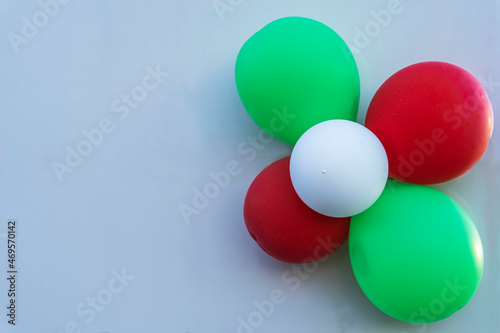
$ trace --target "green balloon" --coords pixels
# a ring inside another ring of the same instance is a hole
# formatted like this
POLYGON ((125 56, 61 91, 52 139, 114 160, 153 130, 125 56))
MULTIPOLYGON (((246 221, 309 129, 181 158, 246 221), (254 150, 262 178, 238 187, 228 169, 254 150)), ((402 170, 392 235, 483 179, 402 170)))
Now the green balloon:
POLYGON ((251 117, 260 127, 270 134, 290 144, 295 144, 299 137, 311 127, 320 122, 333 119, 342 119, 356 121, 360 90, 359 75, 354 58, 347 45, 337 33, 327 26, 315 20, 299 17, 287 17, 272 22, 250 37, 242 47, 236 61, 235 76, 238 93, 244 106, 251 117))
POLYGON ((483 269, 483 251, 481 241, 475 225, 464 209, 446 195, 434 189, 419 185, 389 181, 379 199, 368 210, 352 217, 349 236, 349 251, 354 274, 361 288, 370 301, 385 313, 399 320, 414 323, 428 323, 446 318, 466 305, 475 292, 481 280, 483 269))

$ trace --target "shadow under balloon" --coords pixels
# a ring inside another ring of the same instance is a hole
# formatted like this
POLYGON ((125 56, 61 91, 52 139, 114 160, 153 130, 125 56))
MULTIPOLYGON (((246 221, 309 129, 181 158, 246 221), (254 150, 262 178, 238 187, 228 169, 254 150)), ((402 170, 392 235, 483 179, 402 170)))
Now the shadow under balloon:
POLYGON ((208 140, 216 139, 223 135, 229 140, 234 136, 238 136, 238 134, 250 131, 254 124, 246 112, 240 100, 236 87, 233 63, 225 63, 213 68, 209 72, 201 76, 195 81, 185 85, 183 92, 186 100, 190 105, 190 110, 194 110, 197 114, 199 122, 199 133, 208 140))
POLYGON ((333 325, 339 326, 342 332, 358 331, 364 327, 372 327, 371 332, 389 332, 400 333, 421 332, 425 324, 411 324, 398 320, 387 315, 380 310, 366 297, 358 283, 353 272, 349 255, 349 245, 347 240, 338 250, 331 255, 329 259, 321 263, 318 269, 314 283, 317 289, 323 291, 316 296, 322 305, 332 309, 335 314, 331 319, 333 325))

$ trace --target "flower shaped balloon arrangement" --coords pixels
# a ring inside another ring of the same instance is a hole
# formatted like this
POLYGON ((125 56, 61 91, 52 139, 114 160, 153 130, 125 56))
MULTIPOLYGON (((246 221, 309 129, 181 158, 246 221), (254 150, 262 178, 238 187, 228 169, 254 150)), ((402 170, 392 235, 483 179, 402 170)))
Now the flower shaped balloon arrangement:
POLYGON ((330 27, 311 19, 289 16, 270 23, 251 37, 242 47, 237 57, 235 74, 238 93, 245 108, 253 120, 268 133, 294 146, 291 156, 276 161, 261 172, 250 186, 244 204, 244 218, 249 233, 262 249, 276 259, 290 263, 313 262, 327 257, 349 238, 349 251, 354 274, 362 290, 374 305, 390 316, 406 322, 427 323, 444 319, 466 305, 477 289, 483 273, 483 249, 476 227, 467 212, 448 196, 425 185, 449 181, 467 172, 483 155, 492 133, 493 115, 491 106, 485 91, 477 79, 460 67, 444 62, 422 62, 403 68, 385 81, 375 94, 367 111, 365 126, 356 123, 360 89, 356 63, 346 43, 330 27), (318 247, 318 239, 328 240, 333 247, 318 247))

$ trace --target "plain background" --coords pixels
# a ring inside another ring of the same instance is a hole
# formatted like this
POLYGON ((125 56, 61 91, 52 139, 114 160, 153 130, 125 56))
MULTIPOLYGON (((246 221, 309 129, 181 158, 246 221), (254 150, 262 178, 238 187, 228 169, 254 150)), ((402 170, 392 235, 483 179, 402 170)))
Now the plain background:
POLYGON ((292 267, 268 257, 248 236, 241 213, 245 193, 254 177, 268 164, 291 153, 291 147, 275 139, 249 161, 236 148, 260 132, 240 103, 234 83, 234 65, 239 48, 251 35, 273 20, 287 16, 306 16, 330 25, 352 48, 360 71, 361 87, 359 122, 363 122, 369 101, 382 82, 398 69, 419 61, 440 60, 457 64, 490 84, 487 88, 494 110, 500 108, 500 1, 462 1, 400 0, 399 12, 362 43, 356 35, 377 22, 372 14, 386 8, 391 1, 309 1, 225 0, 230 9, 219 15, 212 0, 122 1, 70 1, 44 22, 40 2, 4 0, 0 2, 0 263, 2 277, 7 269, 6 236, 8 219, 17 219, 18 269, 17 326, 6 325, 7 280, 0 279, 0 332, 84 332, 95 333, 170 332, 236 332, 239 318, 255 317, 255 302, 267 301, 274 290, 282 291, 286 300, 252 330, 256 332, 498 332, 500 328, 500 228, 498 223, 500 191, 500 134, 497 130, 484 157, 469 174, 437 187, 458 201, 475 220, 485 249, 485 272, 477 294, 465 308, 448 319, 429 325, 409 325, 386 316, 368 301, 354 279, 345 245, 294 289, 282 278, 292 267), (239 162, 242 171, 187 223, 178 210, 180 204, 191 204, 196 190, 211 182, 209 173, 224 170, 231 160, 239 162), (96 129, 104 118, 111 120, 114 127, 86 157, 59 181, 53 168, 53 162, 65 163, 68 146, 74 149, 85 138, 81 131, 96 129), (112 109, 113 102, 142 84, 149 70, 157 67, 170 74, 122 120, 112 109), (9 39, 10 33, 22 36, 23 18, 33 22, 33 15, 44 24, 15 51, 9 39), (103 304, 93 315, 81 315, 90 297, 103 304), (118 293, 113 275, 123 270, 130 276, 118 293))

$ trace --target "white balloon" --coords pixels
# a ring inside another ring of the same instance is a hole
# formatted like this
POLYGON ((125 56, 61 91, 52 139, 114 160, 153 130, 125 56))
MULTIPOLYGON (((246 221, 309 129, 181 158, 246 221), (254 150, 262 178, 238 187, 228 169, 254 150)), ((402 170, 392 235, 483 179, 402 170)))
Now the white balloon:
POLYGON ((379 139, 367 128, 355 122, 344 120, 329 120, 313 126, 300 137, 292 152, 290 164, 290 172, 292 183, 298 195, 304 203, 314 210, 322 214, 334 217, 345 217, 358 214, 370 207, 378 198, 382 192, 387 181, 388 173, 388 159, 384 148, 379 139))

